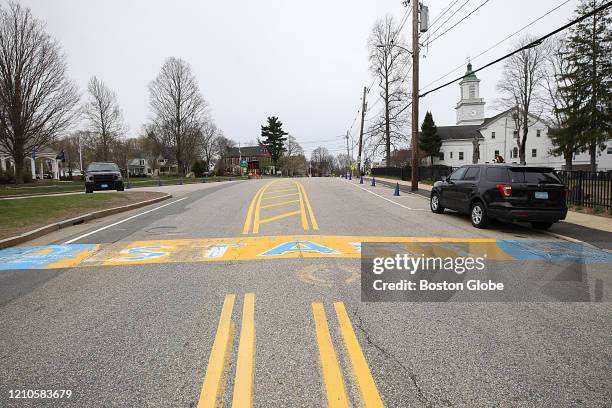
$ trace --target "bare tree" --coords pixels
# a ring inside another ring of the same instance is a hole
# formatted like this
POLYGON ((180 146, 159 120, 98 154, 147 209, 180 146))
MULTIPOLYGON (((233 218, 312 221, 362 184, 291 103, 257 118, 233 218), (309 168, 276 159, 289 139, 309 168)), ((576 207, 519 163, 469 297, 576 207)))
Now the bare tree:
POLYGON ((10 1, 7 8, 0 8, 0 151, 11 155, 15 164, 16 183, 23 183, 25 158, 34 151, 53 142, 59 133, 67 129, 75 118, 75 109, 79 99, 77 87, 67 76, 66 58, 57 42, 46 33, 44 23, 33 17, 29 8, 24 8, 18 3, 10 1))
POLYGON ((219 138, 223 137, 223 133, 212 120, 206 120, 202 126, 202 138, 201 149, 202 157, 205 163, 206 171, 210 171, 210 164, 214 159, 219 157, 221 153, 222 143, 219 143, 219 138))
POLYGON ((324 176, 332 172, 334 168, 335 163, 335 159, 329 152, 327 148, 319 146, 312 151, 311 156, 311 162, 312 170, 319 176, 324 176))
POLYGON ((387 164, 391 161, 391 146, 400 141, 407 142, 406 134, 403 130, 408 121, 408 115, 404 113, 408 105, 408 86, 403 83, 408 79, 407 68, 408 70, 409 55, 406 42, 400 34, 400 29, 392 16, 387 16, 377 21, 368 40, 370 70, 378 81, 379 91, 379 96, 383 103, 382 111, 375 121, 370 125, 367 137, 374 139, 376 144, 384 144, 387 164))
POLYGON ((150 83, 149 88, 150 107, 152 114, 153 131, 149 134, 170 150, 177 162, 179 172, 184 175, 189 148, 193 148, 193 142, 194 130, 199 129, 205 118, 207 105, 200 92, 197 81, 191 70, 190 66, 183 60, 172 57, 165 61, 157 78, 150 83))
MULTIPOLYGON (((529 127, 533 124, 533 116, 537 117, 542 111, 540 94, 546 75, 544 67, 546 60, 546 48, 537 46, 522 50, 505 61, 502 78, 496 87, 501 94, 498 104, 507 109, 513 109, 512 117, 515 123, 515 128, 517 132, 517 144, 521 164, 526 164, 525 151, 529 127)), ((532 42, 536 39, 526 36, 519 41, 518 46, 523 46, 532 42)))
POLYGON ((95 76, 93 76, 88 83, 88 88, 89 98, 83 107, 83 112, 85 117, 88 122, 90 132, 96 136, 96 145, 98 149, 97 158, 105 161, 109 160, 109 153, 111 146, 115 144, 116 139, 124 135, 127 129, 114 92, 109 89, 106 84, 95 76))
POLYGON ((282 156, 279 161, 280 166, 282 173, 288 176, 293 176, 297 174, 306 174, 307 170, 307 164, 303 149, 296 139, 293 135, 288 135, 287 139, 284 143, 284 151, 282 156))

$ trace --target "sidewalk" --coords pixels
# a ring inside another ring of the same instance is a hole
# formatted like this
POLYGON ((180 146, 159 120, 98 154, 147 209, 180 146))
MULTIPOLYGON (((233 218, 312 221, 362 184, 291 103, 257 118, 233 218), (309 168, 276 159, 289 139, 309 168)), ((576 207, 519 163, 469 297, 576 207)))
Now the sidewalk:
MULTIPOLYGON (((560 224, 571 224, 589 229, 612 233, 612 218, 604 217, 576 212, 572 211, 568 211, 567 218, 560 224)), ((389 178, 375 177, 376 181, 386 185, 394 185, 399 182, 401 191, 409 191, 411 185, 410 181, 406 181, 389 178)), ((431 190, 432 186, 428 184, 419 183, 419 189, 418 194, 428 197, 431 190)), ((368 177, 367 180, 369 181, 372 179, 368 177)), ((367 179, 364 176, 364 181, 367 179)), ((612 236, 608 238, 612 239, 612 236)))

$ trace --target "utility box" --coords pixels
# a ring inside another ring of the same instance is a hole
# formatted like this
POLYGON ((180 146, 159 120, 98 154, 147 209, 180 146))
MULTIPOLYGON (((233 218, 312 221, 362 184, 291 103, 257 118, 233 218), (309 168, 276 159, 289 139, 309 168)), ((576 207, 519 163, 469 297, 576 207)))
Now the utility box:
POLYGON ((427 32, 429 27, 429 16, 428 7, 424 5, 420 5, 420 32, 427 32))

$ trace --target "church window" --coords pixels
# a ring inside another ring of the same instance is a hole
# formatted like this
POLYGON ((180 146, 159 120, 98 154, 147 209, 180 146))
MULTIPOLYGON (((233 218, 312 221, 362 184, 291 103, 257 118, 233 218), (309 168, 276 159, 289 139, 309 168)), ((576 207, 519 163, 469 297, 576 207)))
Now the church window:
POLYGON ((474 85, 470 85, 469 88, 469 98, 472 99, 476 98, 476 86, 474 85))
POLYGON ((440 161, 444 161, 444 152, 440 152, 439 155, 439 159, 440 161))
POLYGON ((495 139, 496 134, 494 133, 496 132, 491 132, 491 138, 494 139, 495 139))
POLYGON ((451 160, 453 157, 453 153, 451 150, 450 155, 451 160))
POLYGON ((607 154, 608 154, 612 155, 612 147, 608 147, 607 150, 607 154))
POLYGON ((533 158, 537 157, 537 149, 532 149, 532 156, 533 158))
POLYGON ((541 136, 541 131, 542 130, 538 129, 536 131, 536 136, 539 137, 541 136))
POLYGON ((459 161, 462 161, 464 159, 464 155, 463 152, 459 152, 459 161))
POLYGON ((498 155, 499 157, 499 150, 496 150, 495 149, 494 154, 495 159, 498 155))
POLYGON ((518 156, 518 148, 516 147, 514 147, 511 153, 511 158, 517 158, 518 156))

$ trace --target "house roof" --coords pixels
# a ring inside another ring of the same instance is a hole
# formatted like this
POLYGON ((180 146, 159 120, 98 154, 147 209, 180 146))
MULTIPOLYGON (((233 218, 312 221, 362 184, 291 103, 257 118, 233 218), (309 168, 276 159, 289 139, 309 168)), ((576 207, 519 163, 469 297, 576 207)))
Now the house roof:
MULTIPOLYGON (((483 123, 480 127, 486 127, 500 118, 503 117, 513 110, 516 110, 516 107, 512 107, 494 116, 485 119, 483 123)), ((529 116, 548 125, 546 120, 533 114, 529 113, 529 116)))
POLYGON ((245 146, 240 148, 234 147, 230 148, 227 153, 224 157, 230 157, 251 156, 264 156, 269 157, 270 155, 266 147, 264 146, 245 146))
POLYGON ((437 132, 440 137, 442 141, 447 140, 459 140, 474 139, 475 136, 479 139, 483 139, 482 135, 478 129, 483 125, 465 125, 461 126, 437 126, 437 132))

